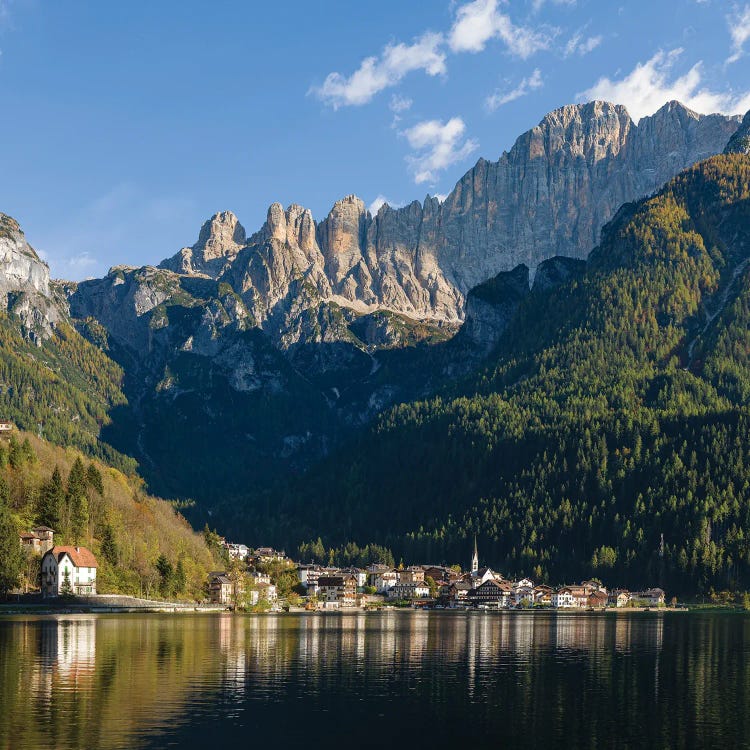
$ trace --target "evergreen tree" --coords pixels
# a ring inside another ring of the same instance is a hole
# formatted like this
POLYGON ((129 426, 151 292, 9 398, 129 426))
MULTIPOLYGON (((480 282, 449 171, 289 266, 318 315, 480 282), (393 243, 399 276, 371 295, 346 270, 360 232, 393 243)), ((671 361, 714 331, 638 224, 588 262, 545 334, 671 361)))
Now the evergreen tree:
POLYGON ((68 569, 66 568, 63 575, 63 582, 61 587, 60 592, 62 596, 67 597, 72 596, 74 592, 70 578, 70 574, 68 569))
POLYGON ((157 559, 155 566, 160 578, 159 588, 162 598, 168 598, 172 592, 174 584, 174 569, 171 563, 166 556, 162 553, 157 559))
POLYGON ((61 526, 62 510, 65 499, 65 494, 62 477, 58 467, 56 465, 49 480, 43 484, 38 497, 37 520, 40 524, 48 526, 59 532, 65 533, 61 526))
POLYGON ((71 523, 71 531, 75 540, 79 541, 85 537, 88 527, 89 518, 88 499, 86 492, 86 473, 81 458, 77 457, 72 467, 69 475, 66 496, 66 502, 70 513, 71 523))
POLYGON ((89 486, 95 490, 99 496, 104 496, 104 487, 102 475, 98 468, 92 463, 90 463, 86 471, 86 480, 89 486))
POLYGON ((20 468, 23 463, 24 456, 19 443, 15 435, 11 435, 9 442, 8 455, 8 464, 14 469, 20 468))
POLYGON ((187 578, 182 557, 179 557, 174 574, 174 587, 175 593, 180 594, 184 593, 187 585, 187 578))
POLYGON ((24 559, 19 540, 19 532, 9 510, 5 504, 0 504, 0 595, 5 595, 18 585, 24 563, 24 559))
POLYGON ((117 565, 119 558, 119 550, 112 525, 108 523, 104 527, 101 545, 101 552, 106 561, 113 566, 117 565))
POLYGON ((21 446, 21 452, 25 461, 31 464, 35 463, 37 461, 37 457, 32 447, 28 438, 25 438, 21 446))

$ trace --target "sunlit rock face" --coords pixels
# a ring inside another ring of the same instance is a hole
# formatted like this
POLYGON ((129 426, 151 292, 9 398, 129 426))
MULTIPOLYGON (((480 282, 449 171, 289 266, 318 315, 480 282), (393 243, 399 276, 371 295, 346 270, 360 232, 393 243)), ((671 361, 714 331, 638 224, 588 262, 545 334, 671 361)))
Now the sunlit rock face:
POLYGON ((3 309, 17 316, 25 334, 38 343, 44 338, 49 336, 62 315, 61 310, 55 300, 50 278, 49 268, 28 243, 18 223, 10 217, 0 213, 0 303, 3 309))
POLYGON ((304 281, 306 297, 314 302, 333 301, 361 313, 384 309, 424 320, 456 322, 464 319, 467 293, 476 286, 523 263, 533 272, 546 259, 557 256, 584 258, 598 244, 601 229, 621 205, 654 191, 684 168, 721 151, 740 125, 737 117, 698 114, 673 101, 635 125, 624 107, 600 101, 558 108, 518 139, 512 149, 495 161, 479 160, 442 203, 432 196, 397 209, 384 204, 373 217, 360 199, 352 194, 336 202, 326 218, 316 224, 310 211, 294 203, 285 210, 279 203, 271 204, 265 225, 248 239, 234 214, 221 212, 205 223, 196 244, 162 263, 162 267, 181 273, 221 278, 234 287, 259 322, 286 313, 304 281))

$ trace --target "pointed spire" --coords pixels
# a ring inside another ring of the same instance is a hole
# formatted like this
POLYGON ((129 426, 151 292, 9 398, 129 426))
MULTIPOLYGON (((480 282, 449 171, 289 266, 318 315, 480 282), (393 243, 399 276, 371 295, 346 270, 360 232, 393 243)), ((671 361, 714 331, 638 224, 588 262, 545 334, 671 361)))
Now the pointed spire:
POLYGON ((472 574, 478 573, 479 565, 478 553, 477 540, 476 536, 475 534, 474 543, 474 550, 471 563, 471 570, 472 574))

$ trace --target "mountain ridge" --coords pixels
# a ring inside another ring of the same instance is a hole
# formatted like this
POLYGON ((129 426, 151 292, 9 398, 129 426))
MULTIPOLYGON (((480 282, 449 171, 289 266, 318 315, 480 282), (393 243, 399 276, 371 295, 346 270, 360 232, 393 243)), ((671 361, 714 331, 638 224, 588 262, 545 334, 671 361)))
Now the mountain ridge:
MULTIPOLYGON (((580 258, 588 253, 603 221, 625 204, 703 153, 722 151, 739 126, 739 118, 697 115, 678 103, 669 103, 636 127, 622 106, 596 102, 556 109, 495 162, 480 159, 442 203, 433 197, 398 209, 383 205, 373 218, 357 196, 341 198, 319 224, 303 206, 272 204, 263 227, 249 234, 231 211, 216 214, 203 224, 196 242, 154 267, 113 266, 106 278, 50 286, 60 313, 96 351, 85 356, 113 364, 105 390, 92 405, 104 444, 139 460, 152 489, 162 495, 194 497, 205 507, 230 498, 239 505, 247 503, 248 487, 262 487, 284 472, 301 472, 391 405, 426 398, 453 379, 469 376, 497 346, 518 309, 526 303, 529 287, 552 288, 580 275, 580 258), (231 454, 233 469, 215 472, 231 454), (100 413, 108 398, 111 407, 105 420, 100 413)), ((49 320, 49 346, 56 347, 61 333, 49 320)))
MULTIPOLYGON (((533 272, 541 261, 558 255, 582 258, 598 243, 600 229, 621 205, 651 193, 680 171, 705 157, 721 152, 740 124, 739 116, 700 115, 673 100, 635 125, 624 106, 601 102, 564 106, 547 114, 536 127, 519 136, 512 148, 493 162, 481 157, 442 202, 432 196, 396 209, 384 203, 373 217, 359 198, 353 194, 336 201, 326 217, 317 223, 308 209, 293 203, 286 210, 278 202, 270 205, 264 226, 248 237, 244 248, 258 246, 267 274, 261 279, 248 263, 232 275, 239 276, 244 293, 270 294, 274 301, 282 299, 296 274, 308 278, 324 301, 335 301, 365 313, 384 308, 420 319, 461 322, 466 293, 476 285, 523 262, 533 272)), ((198 243, 161 262, 160 267, 179 272, 206 273, 218 279, 241 256, 236 237, 224 237, 224 220, 245 232, 234 213, 222 211, 204 223, 198 243), (194 254, 203 252, 206 227, 218 229, 207 239, 220 251, 209 260, 192 265, 194 254)))

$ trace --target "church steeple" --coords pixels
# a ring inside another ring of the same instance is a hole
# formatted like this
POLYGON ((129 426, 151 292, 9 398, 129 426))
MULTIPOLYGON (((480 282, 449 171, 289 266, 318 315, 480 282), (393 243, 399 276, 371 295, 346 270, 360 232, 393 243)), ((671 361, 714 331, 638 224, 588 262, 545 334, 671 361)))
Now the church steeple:
POLYGON ((479 563, 477 543, 476 535, 475 534, 474 545, 474 550, 471 562, 471 570, 472 574, 477 574, 479 567, 479 563))

